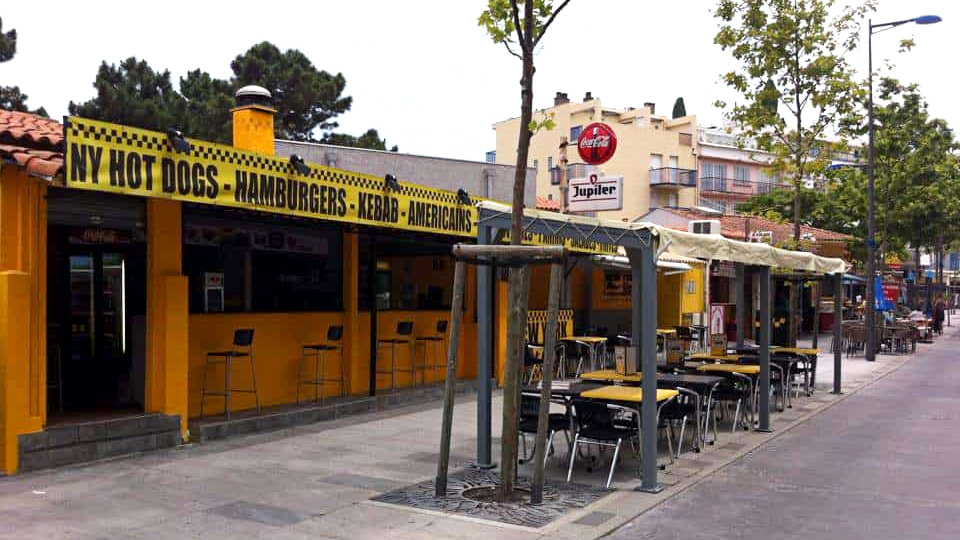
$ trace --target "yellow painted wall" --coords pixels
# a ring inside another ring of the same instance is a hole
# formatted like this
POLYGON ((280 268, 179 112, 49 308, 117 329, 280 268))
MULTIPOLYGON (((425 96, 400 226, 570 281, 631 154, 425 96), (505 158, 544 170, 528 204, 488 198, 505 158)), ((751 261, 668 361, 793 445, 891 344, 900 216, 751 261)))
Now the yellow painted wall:
MULTIPOLYGON (((646 213, 650 207, 652 191, 665 194, 675 192, 667 188, 650 188, 651 154, 662 154, 662 167, 670 166, 669 156, 676 156, 679 169, 697 169, 694 147, 697 135, 696 117, 692 115, 676 119, 654 116, 647 107, 614 111, 608 107, 602 107, 599 99, 581 103, 569 103, 535 112, 535 119, 552 113, 556 127, 552 130, 541 130, 534 135, 530 148, 530 167, 537 160, 537 195, 543 197, 552 196, 554 200, 560 200, 559 186, 551 185, 547 158, 552 157, 555 166, 559 166, 559 143, 562 136, 569 136, 571 126, 585 126, 593 122, 602 122, 614 129, 618 139, 618 147, 614 157, 599 167, 605 175, 624 175, 624 205, 621 211, 598 212, 598 217, 605 219, 634 219, 646 213), (691 146, 680 145, 680 133, 691 135, 691 146), (642 118, 642 125, 637 123, 637 118, 642 118)), ((512 118, 495 124, 497 163, 515 165, 517 139, 519 131, 519 118, 512 118)), ((689 207, 696 205, 696 188, 685 188, 678 191, 678 205, 689 207)), ((566 152, 569 164, 582 163, 575 146, 570 146, 566 152)))
POLYGON ((16 167, 0 166, 0 470, 10 474, 17 471, 17 435, 40 431, 46 420, 46 204, 46 182, 29 177, 16 167))
POLYGON ((189 385, 188 368, 188 345, 190 341, 190 329, 188 323, 188 278, 181 273, 182 253, 181 206, 179 202, 160 199, 147 199, 147 324, 145 404, 145 412, 156 412, 180 416, 182 435, 187 436, 187 418, 189 385))

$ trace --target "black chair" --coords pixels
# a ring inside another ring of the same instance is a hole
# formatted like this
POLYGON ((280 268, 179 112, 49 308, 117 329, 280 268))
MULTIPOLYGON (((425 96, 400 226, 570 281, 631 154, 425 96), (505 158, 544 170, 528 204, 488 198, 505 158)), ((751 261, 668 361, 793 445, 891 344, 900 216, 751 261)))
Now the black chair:
MULTIPOLYGON (((540 401, 539 394, 522 393, 521 398, 519 424, 519 436, 522 447, 522 456, 519 462, 524 463, 533 459, 535 452, 535 445, 527 455, 526 434, 536 436, 539 421, 540 401)), ((547 453, 544 458, 554 453, 553 443, 554 437, 557 433, 562 431, 566 436, 568 447, 572 444, 568 433, 571 428, 571 417, 566 413, 548 413, 548 437, 546 443, 547 453)))
POLYGON ((302 351, 297 390, 297 403, 301 404, 301 387, 305 385, 314 385, 315 393, 314 400, 322 402, 324 397, 323 388, 326 383, 339 383, 342 395, 346 394, 345 374, 346 368, 343 352, 343 325, 332 325, 328 327, 326 343, 309 344, 302 346, 302 351), (327 354, 336 352, 339 360, 339 378, 331 378, 326 376, 326 362, 327 354), (315 360, 315 369, 313 378, 305 378, 304 376, 309 358, 315 360))
MULTIPOLYGON (((728 405, 735 404, 735 410, 733 420, 732 432, 736 432, 738 424, 741 423, 741 410, 746 417, 746 410, 751 407, 753 400, 752 381, 748 376, 738 373, 730 373, 728 379, 724 382, 718 385, 713 394, 713 401, 719 404, 723 404, 728 405)), ((714 411, 711 416, 714 423, 714 434, 717 430, 717 411, 714 411)), ((707 418, 707 424, 712 419, 707 418)), ((710 426, 705 426, 708 431, 710 426)))
POLYGON ((423 362, 414 367, 424 370, 428 369, 432 369, 435 379, 441 367, 445 367, 444 346, 446 339, 448 324, 448 320, 438 320, 435 329, 435 335, 427 336, 422 336, 415 338, 415 346, 419 344, 423 344, 423 362), (432 364, 429 358, 428 349, 430 345, 435 345, 432 364))
POLYGON ((567 482, 571 481, 573 469, 579 444, 584 444, 615 448, 605 488, 609 488, 623 441, 631 442, 638 439, 639 430, 636 425, 622 424, 618 425, 614 420, 613 409, 620 409, 615 406, 603 403, 584 400, 573 400, 573 414, 576 431, 570 454, 567 482))
POLYGON ((686 426, 689 420, 693 419, 697 426, 694 437, 696 442, 693 446, 696 453, 700 451, 700 443, 702 439, 701 422, 702 401, 700 395, 686 388, 677 387, 679 394, 678 398, 664 404, 660 409, 660 420, 659 427, 670 430, 672 439, 672 431, 675 423, 680 423, 680 432, 676 452, 676 459, 681 456, 686 426))
MULTIPOLYGON (((377 369, 376 374, 389 374, 391 377, 391 389, 397 389, 397 377, 398 373, 411 373, 412 383, 416 385, 415 342, 412 337, 413 327, 413 322, 409 321, 401 321, 396 325, 396 338, 377 339, 378 348, 385 347, 389 347, 391 351, 390 365, 389 369, 377 369), (397 362, 397 345, 405 345, 410 346, 410 359, 411 365, 410 369, 399 369, 397 362)), ((378 354, 378 363, 381 360, 378 354)))
POLYGON ((253 347, 254 329, 236 329, 232 344, 233 348, 229 350, 210 352, 206 353, 206 363, 204 367, 204 378, 201 390, 201 405, 200 416, 204 417, 204 408, 206 396, 223 397, 225 416, 228 420, 231 414, 230 401, 232 393, 251 393, 255 395, 256 410, 260 412, 260 406, 256 380, 256 374, 253 347), (253 389, 238 389, 232 388, 232 364, 235 359, 248 359, 250 363, 253 389), (207 378, 210 367, 218 364, 224 364, 224 390, 220 392, 211 392, 207 390, 207 378))

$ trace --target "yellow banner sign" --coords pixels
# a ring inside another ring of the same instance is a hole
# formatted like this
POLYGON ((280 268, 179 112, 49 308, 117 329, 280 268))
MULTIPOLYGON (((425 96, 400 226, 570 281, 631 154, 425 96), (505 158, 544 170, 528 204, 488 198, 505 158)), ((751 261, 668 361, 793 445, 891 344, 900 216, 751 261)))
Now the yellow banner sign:
MULTIPOLYGON (((614 255, 618 254, 617 246, 583 239, 577 239, 556 235, 548 235, 537 233, 524 232, 523 244, 528 245, 555 246, 563 246, 571 251, 595 254, 614 255)), ((499 243, 510 243, 510 231, 501 230, 498 235, 496 241, 499 243)))
POLYGON ((240 150, 226 145, 190 140, 191 148, 187 153, 174 152, 165 134, 146 130, 75 117, 70 117, 66 127, 66 183, 68 187, 234 207, 297 216, 466 237, 476 237, 477 208, 472 205, 459 203, 455 192, 402 183, 396 190, 387 189, 383 178, 312 164, 308 175, 298 173, 287 159, 240 150))

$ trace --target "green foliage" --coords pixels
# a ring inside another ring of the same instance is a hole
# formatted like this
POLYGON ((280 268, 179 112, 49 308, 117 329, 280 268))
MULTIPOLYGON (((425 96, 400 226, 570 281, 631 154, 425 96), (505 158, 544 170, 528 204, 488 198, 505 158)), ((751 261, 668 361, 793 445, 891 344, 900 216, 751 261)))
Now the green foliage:
POLYGON ((85 103, 75 103, 71 101, 68 107, 70 114, 110 122, 163 131, 173 126, 184 129, 185 117, 184 98, 173 88, 169 71, 155 71, 145 61, 130 57, 116 65, 101 62, 94 84, 98 95, 85 103))
MULTIPOLYGON (((45 109, 41 107, 35 110, 31 110, 26 103, 28 96, 22 92, 18 86, 0 86, 0 109, 22 112, 28 112, 40 116, 47 117, 48 115, 45 109)), ((2 24, 2 18, 0 18, 0 63, 12 60, 16 53, 17 35, 16 29, 11 29, 4 34, 2 24)))
POLYGON ((343 74, 332 75, 326 71, 318 70, 302 52, 291 48, 282 53, 273 43, 263 42, 250 48, 246 53, 237 56, 231 65, 234 75, 232 82, 234 88, 252 84, 263 86, 272 93, 274 106, 278 111, 275 120, 275 131, 278 138, 300 141, 313 141, 315 129, 329 130, 339 126, 332 119, 348 110, 353 102, 351 97, 342 95, 346 82, 343 74))
POLYGON ((504 44, 509 52, 515 56, 520 56, 514 50, 514 46, 519 44, 522 52, 529 43, 530 51, 537 44, 558 13, 568 4, 570 0, 563 0, 555 10, 553 0, 531 0, 533 17, 532 24, 533 32, 532 36, 525 36, 521 22, 521 12, 525 11, 526 5, 526 0, 488 0, 488 7, 478 18, 478 24, 485 29, 495 44, 504 44))
MULTIPOLYGON (((229 144, 232 137, 232 116, 230 109, 235 105, 234 94, 237 89, 248 84, 256 84, 266 87, 273 96, 273 105, 278 111, 275 121, 275 133, 278 138, 312 142, 317 129, 329 130, 338 126, 332 119, 350 108, 352 98, 341 96, 346 82, 342 74, 333 75, 316 69, 306 56, 295 50, 281 51, 267 41, 254 46, 230 63, 235 76, 230 80, 218 79, 199 69, 191 71, 179 79, 179 86, 175 89, 169 71, 154 70, 144 61, 131 57, 115 65, 102 62, 95 79, 96 96, 88 101, 69 104, 70 114, 154 130, 163 131, 170 127, 179 128, 190 137, 229 144)), ((357 137, 339 133, 335 139, 351 146, 385 149, 385 141, 380 139, 375 129, 357 137)))
POLYGON ((857 113, 857 99, 863 92, 844 56, 856 47, 862 17, 875 6, 872 0, 860 5, 834 10, 835 0, 719 0, 715 13, 722 23, 714 41, 740 64, 736 69, 723 75, 723 81, 743 98, 727 110, 727 116, 743 130, 745 136, 755 139, 761 148, 772 153, 775 159, 774 167, 789 178, 798 191, 805 177, 820 174, 828 163, 832 146, 825 140, 829 134, 837 132, 842 142, 847 134, 844 129, 857 113))
POLYGON ((672 116, 674 119, 686 116, 687 115, 683 98, 682 97, 678 97, 675 102, 673 107, 672 116))
MULTIPOLYGON (((376 129, 370 129, 358 137, 346 134, 338 133, 329 133, 324 135, 321 142, 325 144, 347 147, 363 148, 377 150, 387 150, 387 144, 386 139, 381 139, 376 129)), ((399 148, 395 145, 389 149, 392 152, 397 152, 399 148)))
POLYGON ((15 29, 11 29, 4 34, 2 24, 2 18, 0 18, 0 62, 10 61, 16 53, 17 33, 15 29))

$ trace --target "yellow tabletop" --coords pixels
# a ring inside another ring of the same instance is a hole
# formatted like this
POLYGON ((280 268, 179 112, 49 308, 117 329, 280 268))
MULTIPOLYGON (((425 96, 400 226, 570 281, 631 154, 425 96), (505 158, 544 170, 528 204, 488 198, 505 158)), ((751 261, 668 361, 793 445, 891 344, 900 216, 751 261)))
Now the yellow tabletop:
POLYGON ((657 328, 657 333, 663 335, 675 334, 676 333, 676 329, 668 328, 657 328))
POLYGON ((607 337, 587 336, 567 336, 567 337, 560 338, 565 341, 576 341, 593 344, 601 343, 607 341, 607 337))
MULTIPOLYGON (((608 386, 582 392, 581 397, 596 399, 625 402, 633 402, 640 403, 642 400, 642 389, 639 387, 617 386, 608 386)), ((680 393, 676 390, 668 389, 657 389, 657 403, 675 397, 680 393)))
POLYGON ((798 348, 778 347, 770 352, 791 354, 810 355, 815 356, 819 354, 819 349, 811 348, 798 348))
POLYGON ((642 374, 625 375, 617 373, 615 370, 601 370, 597 371, 581 373, 580 378, 584 380, 605 381, 632 382, 642 382, 642 374))
POLYGON ((716 364, 705 364, 697 367, 697 371, 708 372, 715 372, 738 373, 753 375, 759 374, 760 370, 760 366, 754 365, 717 364, 716 364))
POLYGON ((741 355, 714 355, 706 352, 690 354, 689 359, 691 360, 706 361, 713 361, 731 363, 739 363, 741 360, 741 355))

